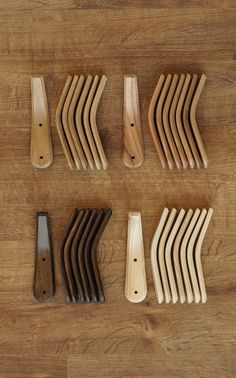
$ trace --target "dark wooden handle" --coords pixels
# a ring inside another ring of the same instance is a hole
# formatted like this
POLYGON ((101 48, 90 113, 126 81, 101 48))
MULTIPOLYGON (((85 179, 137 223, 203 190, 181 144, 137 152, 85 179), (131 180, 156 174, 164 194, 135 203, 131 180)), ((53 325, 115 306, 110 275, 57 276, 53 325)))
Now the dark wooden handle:
POLYGON ((37 238, 36 242, 35 263, 34 291, 34 297, 40 302, 45 302, 49 301, 53 299, 55 295, 55 282, 54 271, 53 250, 52 245, 49 218, 48 213, 39 212, 41 213, 37 213, 37 238))

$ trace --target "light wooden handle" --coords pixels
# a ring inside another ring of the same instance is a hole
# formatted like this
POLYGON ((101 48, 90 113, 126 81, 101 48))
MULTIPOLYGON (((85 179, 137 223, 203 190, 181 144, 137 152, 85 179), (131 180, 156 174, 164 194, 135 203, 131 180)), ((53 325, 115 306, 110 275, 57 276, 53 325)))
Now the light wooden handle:
POLYGON ((145 269, 144 251, 142 230, 141 213, 135 212, 133 213, 129 213, 128 226, 127 251, 126 272, 125 291, 125 295, 128 300, 135 303, 143 301, 145 299, 147 292, 146 274, 145 269))
POLYGON ((33 165, 38 168, 46 168, 50 166, 53 160, 52 144, 51 139, 49 119, 48 110, 47 99, 44 81, 43 75, 39 77, 31 77, 31 90, 32 112, 31 142, 31 151, 30 158, 33 165))
POLYGON ((123 125, 123 147, 122 160, 125 166, 129 168, 137 168, 143 164, 144 158, 144 151, 142 134, 141 127, 141 122, 139 104, 138 90, 137 77, 134 75, 125 75, 124 80, 124 102, 123 125))

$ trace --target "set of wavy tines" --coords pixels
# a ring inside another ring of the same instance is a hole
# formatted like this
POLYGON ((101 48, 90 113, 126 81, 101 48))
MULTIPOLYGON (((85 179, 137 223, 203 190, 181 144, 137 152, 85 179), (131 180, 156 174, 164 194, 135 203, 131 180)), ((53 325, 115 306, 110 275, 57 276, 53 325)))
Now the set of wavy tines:
POLYGON ((100 81, 97 75, 93 77, 90 74, 86 79, 82 74, 79 78, 76 74, 74 77, 68 76, 57 107, 56 116, 56 123, 59 136, 68 164, 71 169, 99 169, 107 169, 108 165, 106 157, 99 134, 96 119, 98 106, 106 83, 107 77, 103 75, 100 81))
POLYGON ((75 209, 73 212, 64 234, 61 245, 60 254, 62 274, 68 303, 74 303, 78 302, 83 303, 88 302, 103 303, 105 299, 98 267, 96 254, 99 241, 108 222, 112 213, 111 209, 87 209, 79 210, 75 209))
POLYGON ((166 303, 175 303, 179 300, 182 303, 186 302, 204 303, 207 301, 207 297, 202 267, 201 260, 201 250, 203 241, 213 213, 210 207, 208 211, 205 209, 201 210, 197 209, 194 212, 191 208, 186 212, 183 208, 178 213, 176 209, 169 210, 165 207, 163 212, 152 241, 151 250, 151 262, 155 288, 158 303, 162 303, 165 299, 166 303))
POLYGON ((162 167, 172 169, 176 167, 180 169, 208 167, 208 158, 206 152, 198 127, 196 119, 196 110, 198 102, 206 80, 206 75, 203 74, 199 80, 197 75, 181 74, 180 76, 176 74, 174 76, 168 75, 166 77, 162 74, 159 79, 150 103, 148 115, 149 126, 152 136, 162 167))

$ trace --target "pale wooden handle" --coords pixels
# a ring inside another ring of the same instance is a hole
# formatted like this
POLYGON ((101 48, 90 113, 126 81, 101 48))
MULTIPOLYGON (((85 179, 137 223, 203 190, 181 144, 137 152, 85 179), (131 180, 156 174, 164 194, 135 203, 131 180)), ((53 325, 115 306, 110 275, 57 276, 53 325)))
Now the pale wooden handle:
POLYGON ((51 139, 48 109, 46 93, 43 76, 39 77, 32 77, 31 81, 32 113, 31 141, 31 161, 34 166, 38 168, 46 168, 50 166, 52 162, 53 158, 52 146, 51 139))
POLYGON ((141 218, 141 213, 129 213, 128 226, 127 251, 126 272, 125 291, 125 295, 128 300, 135 303, 143 301, 145 299, 147 292, 146 274, 145 269, 144 251, 141 218))
POLYGON ((124 102, 123 125, 123 147, 122 160, 125 166, 132 168, 136 168, 142 165, 144 158, 144 151, 142 135, 141 127, 141 123, 138 92, 137 77, 134 75, 126 75, 124 78, 124 102))

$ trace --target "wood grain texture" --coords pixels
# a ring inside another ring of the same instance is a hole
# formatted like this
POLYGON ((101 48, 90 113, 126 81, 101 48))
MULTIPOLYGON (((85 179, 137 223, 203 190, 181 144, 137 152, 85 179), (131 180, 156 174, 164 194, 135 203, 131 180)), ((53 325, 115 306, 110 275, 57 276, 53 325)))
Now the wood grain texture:
POLYGON ((236 374, 235 358, 236 348, 235 294, 236 260, 235 250, 236 204, 236 163, 235 159, 236 79, 236 5, 234 0, 138 0, 96 1, 54 0, 48 1, 0 0, 0 99, 1 128, 0 173, 0 258, 0 374, 1 378, 41 378, 114 377, 213 378, 234 378, 236 374), (173 208, 214 208, 214 214, 201 249, 201 258, 208 298, 204 305, 157 305, 149 256, 151 241, 164 207, 173 208), (147 118, 148 109, 155 86, 162 73, 206 73, 207 81, 197 106, 197 120, 210 162, 208 170, 162 170, 149 129, 147 118), (99 132, 109 164, 108 171, 71 171, 68 167, 55 124, 55 115, 58 101, 68 75, 83 74, 86 78, 89 73, 108 76, 106 88, 102 96, 102 105, 97 114, 99 132), (113 213, 97 249, 97 257, 106 300, 104 305, 70 305, 66 303, 59 263, 59 249, 61 237, 73 208, 112 207, 113 213), (55 161, 48 170, 33 169, 29 159, 31 115, 30 76, 40 74, 45 77, 55 161), (141 117, 145 150, 145 163, 137 170, 130 170, 124 167, 120 157, 122 131, 123 75, 132 71, 138 78, 141 117), (48 211, 50 215, 54 249, 57 294, 54 302, 41 305, 34 300, 32 290, 34 267, 35 213, 40 210, 48 211), (148 294, 146 300, 135 305, 127 301, 124 294, 127 212, 135 210, 142 212, 148 294))

